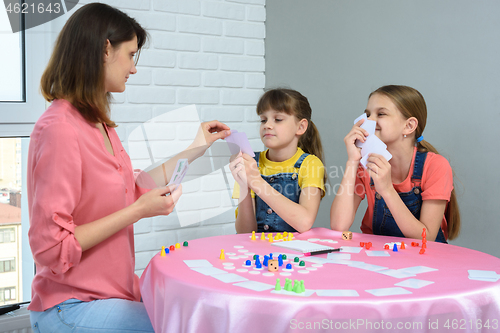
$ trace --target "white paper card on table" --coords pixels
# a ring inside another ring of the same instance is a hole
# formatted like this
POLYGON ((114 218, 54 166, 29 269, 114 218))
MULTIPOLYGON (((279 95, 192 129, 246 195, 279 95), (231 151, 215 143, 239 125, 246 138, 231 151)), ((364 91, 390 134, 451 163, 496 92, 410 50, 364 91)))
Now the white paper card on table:
POLYGON ((316 294, 319 296, 348 297, 358 297, 359 295, 357 291, 355 290, 342 289, 340 290, 330 290, 326 289, 328 290, 316 290, 316 294))
POLYGON ((413 266, 415 267, 402 268, 398 270, 400 271, 404 271, 411 274, 417 274, 430 272, 434 271, 438 271, 438 269, 428 267, 424 266, 413 266))
POLYGON ((347 253, 340 253, 336 252, 338 253, 328 253, 327 258, 327 259, 338 260, 350 260, 351 258, 351 254, 347 253))
POLYGON ((279 294, 283 295, 301 297, 308 297, 312 295, 316 291, 307 289, 305 292, 297 293, 296 293, 292 291, 287 291, 283 289, 283 285, 281 291, 271 290, 271 293, 275 294, 279 294))
POLYGON ((239 132, 236 130, 231 130, 231 134, 227 137, 225 139, 228 144, 231 154, 238 154, 240 151, 254 157, 255 155, 252 148, 247 136, 245 132, 239 132))
POLYGON ((417 289, 421 288, 434 283, 433 281, 429 281, 416 279, 409 279, 395 284, 395 286, 410 288, 417 289))
POLYGON ((387 257, 391 255, 386 251, 380 251, 366 250, 365 252, 367 256, 374 257, 387 257))
POLYGON ((495 282, 499 280, 500 279, 500 275, 495 272, 496 271, 475 270, 468 270, 469 275, 469 279, 474 280, 484 281, 491 282, 495 282))
POLYGON ((239 282, 232 285, 237 286, 256 291, 262 291, 269 290, 275 288, 275 286, 273 285, 268 284, 255 281, 245 281, 243 282, 239 282))
POLYGON ((347 264, 348 266, 366 270, 376 272, 380 271, 387 270, 387 267, 380 266, 376 265, 369 264, 362 262, 351 262, 347 264))
POLYGON ((206 267, 211 267, 213 266, 209 261, 205 259, 200 259, 202 260, 184 260, 184 262, 187 266, 191 268, 206 267))
POLYGON ((199 267, 195 268, 190 268, 193 270, 199 273, 210 276, 220 274, 228 274, 228 272, 217 268, 215 267, 199 267))
POLYGON ((341 248, 341 252, 346 253, 359 253, 364 248, 358 247, 354 247, 342 246, 341 248))
POLYGON ((280 247, 304 253, 308 253, 317 251, 321 251, 335 249, 332 247, 323 245, 306 241, 300 240, 294 240, 290 241, 277 243, 277 242, 271 244, 271 245, 280 247))
POLYGON ((230 273, 226 274, 222 274, 212 275, 212 277, 217 279, 225 283, 233 283, 237 282, 248 281, 248 279, 239 275, 233 273, 230 273))
POLYGON ((384 270, 380 270, 376 272, 378 273, 396 278, 403 278, 414 277, 415 275, 404 271, 391 269, 388 269, 384 270))
POLYGON ((395 295, 412 294, 412 292, 400 287, 394 287, 390 288, 386 288, 376 289, 367 290, 365 291, 375 296, 388 296, 395 295))

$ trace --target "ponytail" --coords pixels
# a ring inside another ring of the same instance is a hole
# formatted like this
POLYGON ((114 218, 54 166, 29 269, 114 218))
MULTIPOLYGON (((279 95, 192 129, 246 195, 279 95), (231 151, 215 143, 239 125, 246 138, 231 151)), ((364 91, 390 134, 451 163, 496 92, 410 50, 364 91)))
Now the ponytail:
MULTIPOLYGON (((455 191, 455 185, 452 191, 450 196, 450 200, 445 211, 445 217, 447 222, 448 232, 448 239, 452 240, 459 236, 461 225, 461 218, 455 191)), ((431 152, 439 154, 435 148, 431 144, 424 140, 417 143, 417 147, 418 151, 423 152, 431 152)), ((453 170, 453 178, 455 178, 455 174, 453 170)))
MULTIPOLYGON (((318 130, 312 120, 308 120, 308 127, 306 131, 299 139, 298 146, 305 152, 317 156, 322 162, 324 165, 324 155, 320 135, 318 130)), ((325 171, 324 180, 325 185, 327 181, 327 176, 325 171)))

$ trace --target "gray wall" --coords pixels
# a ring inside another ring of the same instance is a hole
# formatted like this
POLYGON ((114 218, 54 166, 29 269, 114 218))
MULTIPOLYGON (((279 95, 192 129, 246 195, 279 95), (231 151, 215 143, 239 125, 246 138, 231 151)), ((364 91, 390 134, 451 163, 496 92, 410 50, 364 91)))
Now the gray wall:
MULTIPOLYGON (((500 182, 497 170, 500 164, 498 141, 500 134, 498 130, 500 95, 500 1, 430 0, 401 1, 397 0, 267 0, 266 45, 266 87, 286 86, 296 89, 308 97, 313 109, 313 120, 320 130, 326 155, 326 166, 330 176, 331 187, 328 196, 323 199, 315 226, 329 227, 329 212, 336 186, 340 183, 347 156, 343 139, 351 128, 353 119, 363 112, 370 92, 384 84, 404 84, 418 89, 426 99, 428 110, 428 120, 424 135, 452 165, 456 176, 455 181, 462 217, 462 233, 452 244, 471 248, 500 257, 500 248, 497 244, 500 233, 500 182)), ((367 205, 362 203, 351 230, 359 232, 360 222, 367 205)))

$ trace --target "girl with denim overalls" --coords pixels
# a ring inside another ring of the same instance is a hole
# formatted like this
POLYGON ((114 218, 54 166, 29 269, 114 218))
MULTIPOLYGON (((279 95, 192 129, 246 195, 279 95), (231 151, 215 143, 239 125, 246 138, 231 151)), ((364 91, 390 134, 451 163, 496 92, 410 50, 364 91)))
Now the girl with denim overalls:
POLYGON ((361 200, 367 195, 368 207, 362 222, 361 230, 365 233, 419 239, 422 235, 425 227, 428 240, 446 243, 448 239, 452 239, 459 235, 460 217, 453 185, 453 172, 447 160, 436 152, 434 147, 424 140, 422 134, 426 125, 427 111, 424 98, 418 91, 410 87, 390 85, 381 87, 370 94, 365 112, 370 120, 376 121, 375 135, 387 145, 387 150, 393 155, 389 162, 381 155, 373 153, 369 155, 366 171, 359 163, 361 156, 361 149, 355 146, 356 139, 365 142, 368 132, 361 128, 362 120, 355 124, 344 140, 347 149, 348 159, 340 188, 331 206, 331 229, 345 231, 351 227, 361 200))
POLYGON ((262 152, 257 152, 255 157, 240 153, 232 157, 230 168, 238 186, 235 186, 235 195, 239 200, 236 221, 236 229, 237 233, 262 232, 305 232, 311 228, 315 220, 324 191, 325 174, 322 159, 323 154, 319 134, 311 119, 311 108, 306 98, 298 92, 290 89, 274 89, 266 92, 260 99, 257 105, 257 113, 261 118, 260 133, 261 140, 268 149, 262 152))

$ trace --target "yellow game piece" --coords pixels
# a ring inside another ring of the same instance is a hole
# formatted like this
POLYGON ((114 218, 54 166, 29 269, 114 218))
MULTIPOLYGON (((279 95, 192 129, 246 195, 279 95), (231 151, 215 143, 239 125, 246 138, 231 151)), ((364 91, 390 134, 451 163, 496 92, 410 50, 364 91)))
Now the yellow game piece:
POLYGON ((180 243, 176 243, 175 246, 176 249, 179 249, 180 247, 180 243))
POLYGON ((166 256, 165 251, 165 246, 162 246, 161 252, 160 255, 162 256, 166 256))
POLYGON ((274 241, 273 236, 273 235, 274 234, 270 233, 269 232, 268 237, 269 242, 273 242, 274 241))
POLYGON ((252 231, 251 241, 252 240, 256 240, 255 231, 252 231))
POLYGON ((283 239, 282 238, 281 233, 277 233, 276 237, 274 238, 277 240, 283 239))
POLYGON ((283 237, 286 238, 288 237, 288 232, 284 231, 286 232, 283 232, 283 237))
POLYGON ((293 239, 293 235, 294 234, 290 233, 288 235, 288 241, 294 240, 293 239))
POLYGON ((222 248, 221 251, 220 258, 218 259, 225 260, 225 256, 224 251, 222 248))
POLYGON ((266 236, 265 238, 265 234, 263 231, 261 235, 261 240, 265 240, 266 236))

